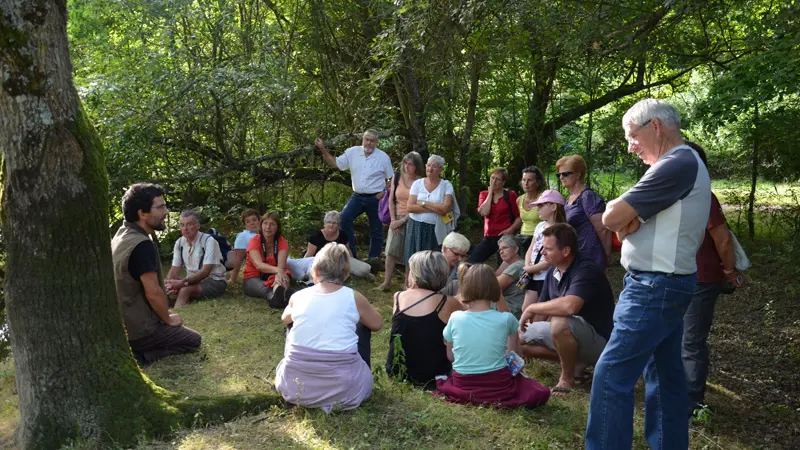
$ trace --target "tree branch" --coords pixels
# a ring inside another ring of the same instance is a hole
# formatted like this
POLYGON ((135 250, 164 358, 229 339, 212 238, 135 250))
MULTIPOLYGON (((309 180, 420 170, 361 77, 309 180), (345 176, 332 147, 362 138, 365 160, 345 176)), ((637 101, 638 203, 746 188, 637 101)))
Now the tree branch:
POLYGON ((556 130, 590 112, 598 109, 614 101, 624 97, 646 89, 671 83, 696 68, 696 64, 655 82, 647 84, 639 81, 633 84, 622 85, 600 97, 569 110, 545 124, 546 130, 556 130))

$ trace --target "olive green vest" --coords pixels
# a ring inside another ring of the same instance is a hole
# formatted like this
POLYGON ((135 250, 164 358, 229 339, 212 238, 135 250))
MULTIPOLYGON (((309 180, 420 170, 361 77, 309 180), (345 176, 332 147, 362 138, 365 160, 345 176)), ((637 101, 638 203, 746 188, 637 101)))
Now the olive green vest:
MULTIPOLYGON (((118 230, 111 242, 113 265, 119 306, 129 340, 136 340, 150 335, 155 329, 160 320, 151 307, 145 295, 143 284, 131 276, 128 270, 130 256, 137 245, 144 241, 150 241, 149 235, 139 225, 125 221, 118 230)), ((160 259, 157 256, 157 274, 160 286, 165 291, 164 282, 160 259)), ((158 248, 155 252, 158 256, 158 248)))

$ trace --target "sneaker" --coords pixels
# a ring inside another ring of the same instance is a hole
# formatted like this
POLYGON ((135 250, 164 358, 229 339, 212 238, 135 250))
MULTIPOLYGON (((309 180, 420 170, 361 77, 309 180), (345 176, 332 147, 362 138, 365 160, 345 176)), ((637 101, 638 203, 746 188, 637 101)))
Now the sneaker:
POLYGON ((278 309, 285 308, 288 303, 286 296, 286 289, 282 286, 278 285, 278 286, 274 288, 272 298, 268 302, 270 307, 278 309))

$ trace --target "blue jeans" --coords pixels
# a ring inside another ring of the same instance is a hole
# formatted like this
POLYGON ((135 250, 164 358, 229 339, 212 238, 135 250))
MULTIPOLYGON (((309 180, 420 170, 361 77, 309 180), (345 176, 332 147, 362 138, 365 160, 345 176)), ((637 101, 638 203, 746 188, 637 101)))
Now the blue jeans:
POLYGON ((688 445, 688 423, 686 415, 686 382, 680 356, 683 330, 683 317, 695 290, 696 275, 673 275, 651 272, 629 271, 624 278, 624 286, 614 313, 614 328, 606 347, 595 366, 586 435, 586 449, 628 449, 632 447, 633 429, 634 387, 642 372, 645 380, 645 438, 652 449, 686 449, 688 445))
POLYGON ((687 384, 689 402, 688 407, 688 416, 692 413, 694 409, 703 403, 706 383, 708 375, 709 357, 709 351, 707 343, 707 339, 712 325, 715 303, 721 292, 721 283, 698 283, 690 304, 684 316, 684 328, 681 353, 687 384))
POLYGON ((356 247, 356 242, 354 232, 353 223, 356 218, 366 211, 370 230, 369 258, 375 258, 379 257, 383 246, 383 235, 382 224, 378 215, 378 210, 379 200, 373 195, 365 195, 353 193, 341 213, 341 223, 340 228, 348 237, 350 249, 354 258, 357 258, 356 247))

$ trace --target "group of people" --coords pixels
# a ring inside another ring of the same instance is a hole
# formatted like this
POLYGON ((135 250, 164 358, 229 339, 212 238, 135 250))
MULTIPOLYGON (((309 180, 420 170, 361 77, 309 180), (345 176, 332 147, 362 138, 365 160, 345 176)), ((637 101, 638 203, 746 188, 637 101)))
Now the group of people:
MULTIPOLYGON (((376 148, 378 137, 374 130, 365 131, 361 146, 352 147, 334 159, 320 138, 315 142, 328 165, 351 172, 354 192, 341 213, 327 212, 322 229, 309 238, 304 258, 292 260, 277 215, 247 210, 242 216, 246 230, 238 235, 228 261, 233 268, 229 281, 236 281, 244 264, 243 291, 283 309, 282 320, 288 327, 285 355, 276 372, 276 387, 288 402, 327 410, 355 408, 372 394, 370 334, 383 328, 383 319, 363 294, 344 285, 347 278, 364 267, 356 257, 352 220, 366 212, 370 225, 369 257, 378 257, 384 243, 377 205, 388 194, 390 219, 386 250, 386 276, 379 289, 391 289, 391 275, 399 261, 405 263, 404 289, 394 294, 386 372, 427 388, 453 402, 534 407, 583 383, 592 383, 586 438, 587 448, 631 448, 635 383, 642 374, 645 380, 645 435, 651 447, 684 448, 688 447, 688 413, 701 404, 708 370, 707 336, 711 326, 714 303, 726 282, 741 287, 729 233, 718 200, 712 195, 703 149, 681 138, 679 115, 669 103, 649 98, 634 105, 622 118, 628 148, 650 167, 636 185, 608 204, 584 182, 588 167, 580 155, 567 156, 556 161, 557 177, 569 193, 567 198, 548 188, 542 172, 533 166, 522 170, 521 195, 505 188, 508 172, 502 167, 492 171, 488 188, 479 194, 477 210, 484 219, 484 236, 472 250, 468 238, 452 230, 460 213, 452 185, 441 177, 445 160, 433 154, 424 166, 415 151, 405 155, 396 174, 387 154, 376 148), (519 372, 519 356, 560 361, 559 382, 550 390, 519 372), (613 232, 621 243, 621 263, 627 271, 617 305, 606 273, 613 232), (310 276, 312 285, 291 295, 290 280, 310 276), (497 253, 497 269, 483 263, 497 253)), ((200 335, 183 326, 179 314, 169 312, 171 296, 177 308, 196 298, 220 296, 226 288, 224 259, 215 238, 199 231, 198 214, 187 210, 180 215, 182 237, 175 244, 172 267, 164 280, 157 251, 147 235, 163 228, 167 209, 160 186, 144 183, 131 186, 123 198, 125 221, 111 243, 122 315, 134 355, 143 365, 167 355, 192 351, 200 345, 200 335)))

